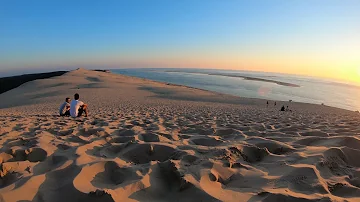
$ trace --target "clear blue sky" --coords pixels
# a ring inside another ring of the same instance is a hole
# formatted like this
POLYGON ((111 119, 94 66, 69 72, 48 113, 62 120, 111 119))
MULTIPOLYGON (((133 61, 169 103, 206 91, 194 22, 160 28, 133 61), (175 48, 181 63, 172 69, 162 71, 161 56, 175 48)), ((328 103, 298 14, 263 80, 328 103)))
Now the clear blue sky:
POLYGON ((351 70, 360 68, 356 55, 360 56, 360 1, 304 0, 260 1, 176 0, 159 1, 155 0, 103 1, 62 1, 40 0, 33 1, 7 0, 0 0, 0 73, 38 69, 55 69, 83 67, 196 67, 205 68, 244 69, 292 73, 299 71, 310 76, 312 67, 319 68, 317 72, 324 71, 327 64, 334 65, 328 68, 335 76, 342 63, 351 70), (304 63, 305 59, 311 62, 304 63), (334 55, 340 57, 334 59, 334 55))

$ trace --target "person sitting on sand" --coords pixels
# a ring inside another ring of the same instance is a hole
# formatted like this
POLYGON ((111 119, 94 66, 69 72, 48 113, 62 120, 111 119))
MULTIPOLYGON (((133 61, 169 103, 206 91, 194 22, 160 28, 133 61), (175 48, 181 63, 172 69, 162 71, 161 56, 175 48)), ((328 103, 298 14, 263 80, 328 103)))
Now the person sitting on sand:
POLYGON ((280 110, 281 111, 285 111, 285 106, 283 105, 280 110))
POLYGON ((285 111, 289 111, 291 112, 293 111, 289 109, 289 106, 287 106, 285 111))
POLYGON ((65 101, 60 107, 59 112, 60 116, 70 116, 70 100, 71 102, 70 98, 67 97, 65 100, 65 101))
POLYGON ((85 113, 85 117, 89 116, 88 115, 88 111, 86 103, 85 105, 82 101, 79 101, 79 95, 77 92, 74 96, 74 100, 71 101, 70 108, 70 115, 75 118, 75 117, 79 117, 82 116, 82 113, 85 113))

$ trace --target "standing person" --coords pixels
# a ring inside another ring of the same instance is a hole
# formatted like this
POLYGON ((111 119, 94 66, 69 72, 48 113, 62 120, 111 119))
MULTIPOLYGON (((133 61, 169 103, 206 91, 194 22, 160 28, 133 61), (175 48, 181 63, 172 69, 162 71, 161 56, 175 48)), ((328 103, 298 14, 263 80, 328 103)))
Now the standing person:
POLYGON ((267 100, 267 108, 269 104, 269 103, 267 100))
POLYGON ((70 98, 67 97, 65 100, 65 101, 60 107, 59 112, 60 116, 70 116, 70 100, 71 102, 70 98))
POLYGON ((85 117, 89 116, 88 115, 88 113, 87 104, 86 104, 81 101, 79 101, 79 95, 77 92, 74 96, 74 100, 71 101, 70 108, 70 115, 75 118, 75 117, 79 117, 82 116, 82 113, 85 113, 85 117))
POLYGON ((275 101, 274 105, 275 107, 277 103, 275 101))

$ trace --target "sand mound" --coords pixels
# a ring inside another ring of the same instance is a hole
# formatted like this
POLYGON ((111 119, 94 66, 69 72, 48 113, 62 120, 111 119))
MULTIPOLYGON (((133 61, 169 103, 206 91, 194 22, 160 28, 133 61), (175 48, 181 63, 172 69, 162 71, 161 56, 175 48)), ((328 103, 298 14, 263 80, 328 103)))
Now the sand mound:
POLYGON ((312 130, 314 131, 303 132, 299 134, 302 136, 308 136, 323 137, 327 137, 330 135, 327 133, 322 131, 312 130))
POLYGON ((231 152, 236 154, 240 154, 244 161, 251 163, 259 162, 267 156, 269 155, 269 151, 265 148, 261 148, 254 146, 243 146, 240 150, 236 147, 231 147, 230 150, 231 152))
POLYGON ((128 148, 126 152, 124 152, 122 156, 127 160, 136 164, 141 164, 148 163, 151 161, 158 161, 162 162, 170 159, 176 155, 178 151, 174 148, 167 146, 163 145, 143 144, 135 144, 128 148))
POLYGON ((58 143, 57 148, 61 150, 66 150, 72 147, 65 144, 59 144, 58 143))
POLYGON ((32 148, 28 150, 27 159, 28 160, 31 162, 33 162, 44 161, 47 157, 47 152, 41 148, 32 148))
POLYGON ((116 162, 112 161, 108 161, 106 162, 102 162, 96 163, 92 165, 84 167, 74 180, 74 185, 80 190, 84 192, 89 191, 89 185, 93 189, 115 189, 119 187, 123 187, 130 183, 140 180, 141 178, 136 172, 136 171, 131 168, 127 167, 120 167, 116 162))
POLYGON ((167 161, 160 163, 156 164, 153 168, 152 176, 150 177, 154 178, 155 182, 153 183, 157 183, 163 190, 163 192, 176 191, 183 191, 191 186, 192 186, 192 184, 186 181, 183 177, 183 176, 178 170, 175 166, 175 164, 168 160, 167 161))
POLYGON ((114 202, 114 200, 110 194, 102 190, 98 190, 90 192, 89 192, 88 196, 86 196, 82 197, 79 201, 83 201, 96 202, 114 202))
POLYGON ((11 170, 11 166, 10 168, 6 167, 2 164, 0 164, 0 188, 6 187, 7 186, 17 181, 20 176, 20 174, 11 170))
POLYGON ((54 170, 60 167, 65 164, 66 161, 68 161, 68 159, 66 156, 62 156, 52 155, 44 161, 40 163, 35 166, 34 166, 33 170, 34 174, 38 175, 46 173, 52 170, 54 170))
POLYGON ((143 134, 139 135, 139 139, 145 142, 159 142, 160 140, 158 135, 151 133, 145 133, 147 134, 143 134))
POLYGON ((87 129, 89 128, 84 128, 80 130, 78 134, 80 136, 86 137, 95 136, 105 136, 104 133, 101 133, 105 130, 101 128, 95 128, 87 129))
POLYGON ((126 181, 137 180, 135 179, 140 179, 140 175, 139 177, 131 168, 121 168, 114 162, 107 162, 105 165, 105 172, 97 174, 91 183, 96 184, 98 180, 101 183, 107 184, 110 183, 117 185, 121 184, 126 181))
POLYGON ((299 145, 309 146, 316 145, 319 144, 317 143, 322 144, 321 142, 324 140, 327 140, 327 138, 317 137, 307 137, 302 139, 301 139, 297 141, 295 141, 295 144, 301 144, 299 145))
POLYGON ((221 144, 223 142, 220 140, 215 139, 217 138, 209 137, 197 137, 195 138, 191 138, 191 140, 194 144, 198 145, 207 146, 217 146, 221 144))
POLYGON ((199 159, 199 158, 193 155, 184 155, 181 160, 187 163, 193 163, 199 159))
POLYGON ((278 154, 279 155, 294 151, 295 149, 289 145, 279 142, 280 141, 271 140, 264 138, 253 138, 255 137, 247 139, 247 142, 251 143, 260 148, 265 148, 270 152, 274 154, 278 154))
POLYGON ((3 163, 8 161, 13 158, 13 156, 7 153, 2 152, 1 154, 0 152, 0 163, 3 163))
POLYGON ((216 129, 215 135, 218 136, 223 136, 228 137, 233 136, 231 135, 241 134, 239 131, 232 128, 222 128, 220 129, 216 129))
POLYGON ((13 147, 9 152, 9 154, 3 154, 4 157, 6 161, 24 161, 29 160, 27 161, 33 162, 44 161, 47 157, 47 153, 44 149, 40 148, 38 148, 22 149, 18 147, 13 147), (13 157, 10 159, 8 158, 13 157))
POLYGON ((65 136, 72 135, 74 130, 72 129, 63 131, 58 131, 54 134, 60 136, 65 136))
POLYGON ((142 191, 135 192, 129 197, 141 201, 153 201, 164 200, 168 201, 173 200, 175 196, 176 200, 185 201, 220 201, 212 197, 204 191, 194 186, 193 184, 186 180, 182 173, 177 169, 174 163, 168 160, 164 162, 153 165, 150 169, 149 174, 145 175, 144 178, 149 180, 151 186, 147 188, 142 191))
MULTIPOLYGON (((318 163, 319 167, 319 169, 323 168, 327 168, 324 172, 330 173, 335 176, 350 176, 352 179, 353 177, 356 169, 353 168, 359 167, 359 162, 356 160, 359 158, 360 152, 359 150, 356 150, 345 147, 341 147, 343 148, 331 148, 325 151, 323 155, 324 155, 324 158, 318 163)), ((354 179, 349 181, 354 181, 356 187, 357 185, 357 180, 354 179)), ((326 174, 328 176, 331 174, 326 174)))
POLYGON ((334 137, 330 137, 328 138, 322 137, 309 137, 296 141, 295 143, 308 146, 322 146, 324 145, 329 147, 344 146, 354 149, 359 149, 360 147, 360 139, 357 137, 349 137, 338 136, 334 137))
POLYGON ((328 188, 331 193, 332 194, 336 196, 340 196, 348 198, 357 197, 359 197, 360 195, 360 189, 349 184, 345 183, 336 183, 332 184, 328 184, 328 188))
MULTIPOLYGON (((331 201, 329 198, 321 199, 308 199, 300 197, 298 197, 282 194, 272 193, 266 192, 262 192, 258 194, 258 199, 261 199, 261 201, 266 202, 280 201, 285 202, 314 202, 319 201, 317 202, 324 201, 322 202, 331 201)), ((259 200, 255 200, 253 201, 258 201, 259 200)), ((250 200, 252 201, 254 200, 250 200)))
POLYGON ((136 140, 135 139, 135 137, 131 136, 125 136, 121 137, 113 137, 108 141, 111 143, 124 143, 132 141, 136 140))
POLYGON ((301 168, 296 168, 294 169, 289 173, 283 175, 283 176, 276 180, 275 185, 275 187, 280 188, 288 188, 292 191, 297 192, 308 194, 318 193, 322 194, 326 194, 327 193, 326 188, 323 184, 323 179, 319 176, 314 168, 306 167, 299 167, 301 168))
POLYGON ((116 133, 111 135, 126 136, 134 136, 135 134, 136 133, 132 130, 126 129, 121 129, 123 130, 119 130, 115 132, 116 133))

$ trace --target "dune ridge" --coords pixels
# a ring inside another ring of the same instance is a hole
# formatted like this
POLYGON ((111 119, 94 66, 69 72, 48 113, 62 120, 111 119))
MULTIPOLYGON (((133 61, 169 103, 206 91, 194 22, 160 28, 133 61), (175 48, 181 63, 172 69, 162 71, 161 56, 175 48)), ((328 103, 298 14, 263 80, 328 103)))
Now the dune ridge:
POLYGON ((54 71, 56 72, 52 72, 33 74, 26 74, 18 76, 4 77, 0 78, 0 94, 4 92, 8 91, 21 85, 29 81, 40 79, 44 79, 62 75, 68 71, 54 71))
MULTIPOLYGON (((53 78, 31 81, 0 95, 0 192, 0 200, 5 201, 189 201, 360 201, 360 195, 360 134, 359 117, 357 113, 329 107, 302 103, 291 103, 292 112, 281 112, 275 107, 267 107, 264 100, 243 98, 190 88, 171 85, 122 75, 78 69, 53 78), (90 116, 85 118, 58 117, 57 112, 65 97, 70 97, 76 92, 80 94, 80 99, 89 104, 90 116)), ((278 102, 278 106, 289 103, 278 102)))

